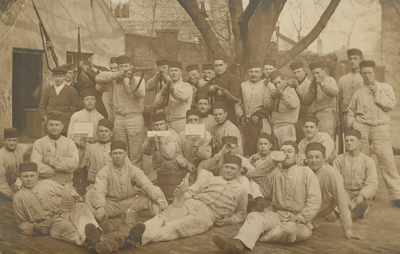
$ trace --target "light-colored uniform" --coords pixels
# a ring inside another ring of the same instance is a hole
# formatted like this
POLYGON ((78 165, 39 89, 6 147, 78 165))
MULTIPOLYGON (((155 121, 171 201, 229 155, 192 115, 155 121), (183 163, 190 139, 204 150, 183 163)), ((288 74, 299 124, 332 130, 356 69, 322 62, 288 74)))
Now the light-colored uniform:
POLYGON ((254 170, 251 171, 246 174, 247 177, 255 182, 260 186, 260 190, 263 196, 265 197, 269 197, 273 194, 269 192, 272 190, 271 189, 272 179, 272 172, 278 167, 276 163, 271 159, 269 155, 265 157, 263 157, 258 153, 253 155, 249 158, 249 162, 254 166, 254 170))
POLYGON ((146 229, 142 236, 142 245, 152 242, 167 241, 199 234, 206 232, 217 221, 227 218, 231 218, 233 225, 244 221, 246 216, 247 198, 247 194, 243 187, 234 179, 230 181, 225 180, 221 175, 217 177, 205 178, 191 185, 184 197, 183 205, 179 207, 171 205, 163 212, 151 219, 145 222, 146 229))
POLYGON ((206 116, 201 118, 201 123, 205 125, 205 130, 209 132, 213 137, 214 135, 214 129, 217 124, 213 115, 209 114, 206 116))
POLYGON ((356 203, 356 197, 360 195, 364 196, 364 201, 371 205, 374 203, 374 198, 378 188, 378 184, 377 173, 375 163, 372 159, 365 154, 361 153, 357 156, 352 157, 349 153, 345 153, 338 156, 334 161, 333 165, 335 169, 339 171, 342 175, 344 179, 344 186, 349 197, 351 201, 351 208, 353 208, 360 203, 356 203))
MULTIPOLYGON (((223 155, 220 152, 213 157, 201 162, 198 168, 198 179, 206 177, 212 177, 212 174, 202 174, 201 171, 206 170, 210 172, 215 176, 220 176, 224 163, 223 155)), ((251 195, 253 198, 264 197, 260 190, 260 186, 255 182, 253 180, 249 180, 245 175, 239 174, 236 179, 239 183, 246 189, 247 193, 251 195)), ((242 159, 242 168, 246 168, 248 172, 252 172, 254 169, 253 165, 250 163, 248 159, 240 155, 235 154, 242 159)))
MULTIPOLYGON (((17 223, 23 234, 28 235, 39 235, 34 230, 35 225, 46 219, 52 219, 52 224, 50 230, 50 236, 56 239, 72 243, 78 245, 83 245, 86 238, 85 233, 85 225, 91 223, 100 228, 89 208, 86 204, 82 203, 75 204, 69 211, 61 211, 62 187, 54 181, 46 180, 40 181, 32 188, 28 189, 24 187, 14 196, 13 204, 15 214, 17 218, 17 223)), ((73 189, 71 195, 77 202, 82 198, 73 189)))
POLYGON ((134 210, 139 212, 145 210, 150 209, 153 214, 158 214, 160 211, 159 203, 166 202, 164 195, 160 188, 153 185, 145 175, 142 170, 131 164, 131 163, 127 158, 125 164, 120 168, 116 168, 112 162, 109 163, 100 170, 96 177, 94 188, 90 189, 86 195, 86 202, 90 206, 92 211, 94 211, 101 207, 105 208, 108 217, 113 217, 120 216, 126 209, 133 208, 134 210))
MULTIPOLYGON (((257 81, 259 82, 254 83, 249 80, 241 83, 243 103, 246 110, 246 116, 250 122, 250 118, 253 113, 263 108, 270 92, 270 89, 264 84, 263 80, 257 81)), ((262 132, 271 133, 271 127, 268 119, 262 119, 262 132)))
POLYGON ((243 155, 243 149, 240 131, 239 130, 230 120, 226 120, 223 124, 219 125, 217 124, 214 129, 213 147, 214 151, 212 151, 216 154, 222 149, 223 145, 222 138, 226 136, 234 136, 238 138, 238 153, 239 155, 243 155))
POLYGON ((343 120, 342 118, 344 125, 347 121, 347 115, 348 107, 350 103, 352 97, 357 90, 364 85, 364 82, 362 77, 360 73, 358 72, 354 73, 350 72, 340 77, 340 78, 338 82, 339 89, 339 93, 341 104, 341 113, 343 117, 343 120))
POLYGON ((310 84, 308 92, 303 100, 305 105, 311 105, 310 108, 311 112, 318 118, 319 122, 319 131, 328 133, 335 141, 335 133, 337 121, 336 120, 336 97, 339 91, 339 89, 334 78, 327 76, 323 80, 321 85, 317 85, 317 98, 315 101, 315 94, 311 90, 314 85, 313 83, 310 84))
POLYGON ((317 177, 310 168, 296 165, 286 169, 277 169, 272 172, 272 182, 271 186, 272 202, 270 206, 262 212, 253 212, 248 215, 246 220, 240 229, 238 234, 235 238, 243 242, 244 245, 252 250, 255 244, 262 234, 271 230, 278 226, 283 222, 288 220, 292 215, 302 216, 305 220, 305 224, 311 231, 312 227, 311 221, 317 214, 321 206, 321 192, 317 177))
POLYGON ((139 76, 129 80, 129 83, 125 83, 125 79, 118 82, 110 82, 115 80, 124 78, 123 71, 118 72, 102 72, 96 76, 96 82, 101 85, 113 85, 112 94, 112 102, 113 108, 116 114, 113 131, 115 140, 120 140, 126 143, 128 147, 129 157, 132 163, 139 168, 143 168, 143 157, 141 151, 141 147, 144 141, 144 120, 142 115, 144 108, 145 84, 140 84, 139 88, 134 92, 140 80, 139 76))
POLYGON ((75 141, 75 123, 78 122, 92 122, 93 124, 93 136, 96 141, 97 139, 97 128, 99 120, 104 119, 104 117, 95 109, 90 112, 86 109, 83 109, 79 111, 74 113, 71 118, 68 128, 67 137, 75 141))
POLYGON ((272 112, 271 115, 272 135, 277 139, 279 147, 281 146, 283 142, 290 140, 291 141, 296 141, 296 134, 295 125, 297 121, 299 113, 300 107, 300 100, 296 92, 293 88, 288 85, 283 90, 283 95, 279 98, 272 98, 271 94, 275 89, 270 89, 269 95, 265 102, 265 108, 272 112))
POLYGON ((298 120, 295 126, 296 130, 296 139, 298 143, 300 141, 305 137, 302 129, 304 124, 304 118, 309 115, 311 115, 310 106, 305 105, 304 103, 304 99, 306 96, 308 92, 309 87, 311 83, 311 80, 306 77, 305 77, 303 81, 298 85, 297 90, 301 102, 300 105, 298 120))
POLYGON ((46 179, 55 181, 60 184, 64 184, 73 180, 73 172, 78 168, 79 164, 79 159, 78 150, 74 142, 70 139, 63 136, 60 136, 58 140, 51 139, 48 135, 42 138, 35 141, 33 145, 33 150, 31 156, 31 161, 38 165, 39 180, 43 180, 46 179), (49 165, 42 162, 47 157, 51 157, 49 165))
POLYGON ((343 231, 345 231, 352 228, 352 221, 350 209, 350 202, 343 185, 343 178, 338 171, 328 164, 326 162, 320 169, 315 172, 318 179, 321 190, 322 200, 322 204, 318 214, 312 221, 313 227, 316 228, 325 220, 326 216, 330 214, 337 206, 339 210, 341 224, 343 231))
POLYGON ((361 132, 361 144, 360 148, 363 153, 370 156, 370 144, 372 144, 373 149, 378 161, 389 195, 391 201, 400 199, 400 177, 394 160, 392 146, 390 140, 390 129, 389 125, 390 117, 389 112, 395 107, 396 103, 394 92, 392 87, 388 84, 375 81, 378 89, 376 94, 372 93, 367 85, 358 89, 352 98, 348 110, 348 125, 361 132))
POLYGON ((88 179, 91 184, 94 184, 97 173, 107 164, 112 161, 110 154, 111 150, 110 148, 111 142, 103 143, 98 142, 94 144, 87 144, 85 149, 82 151, 82 155, 80 155, 79 168, 83 168, 83 167, 87 166, 88 175, 88 179))
POLYGON ((337 154, 335 148, 334 150, 335 145, 333 140, 329 134, 322 132, 318 132, 310 141, 306 138, 300 141, 298 145, 299 149, 298 156, 300 161, 298 162, 302 163, 306 158, 306 148, 308 144, 313 142, 317 142, 323 145, 326 149, 326 155, 327 157, 326 162, 330 164, 332 164, 337 154))
POLYGON ((185 130, 186 120, 186 113, 191 107, 193 95, 193 89, 189 83, 183 82, 180 78, 180 80, 176 82, 172 82, 171 87, 173 88, 173 92, 168 92, 166 85, 161 90, 156 96, 154 104, 157 107, 164 104, 166 100, 167 96, 169 96, 169 101, 168 105, 164 105, 164 110, 166 117, 167 121, 172 129, 179 133, 185 130))
POLYGON ((4 195, 5 197, 9 197, 14 194, 16 188, 14 185, 18 178, 19 171, 18 170, 19 164, 24 161, 24 155, 33 145, 21 144, 17 144, 17 145, 14 151, 10 151, 3 146, 0 150, 0 194, 4 195))
POLYGON ((201 161, 205 160, 211 157, 212 153, 212 139, 211 134, 207 131, 205 131, 205 135, 203 139, 199 138, 199 145, 197 151, 193 151, 193 147, 194 137, 186 136, 184 131, 179 134, 177 145, 178 145, 179 153, 176 158, 179 165, 183 168, 187 168, 188 163, 190 163, 197 167, 201 161))

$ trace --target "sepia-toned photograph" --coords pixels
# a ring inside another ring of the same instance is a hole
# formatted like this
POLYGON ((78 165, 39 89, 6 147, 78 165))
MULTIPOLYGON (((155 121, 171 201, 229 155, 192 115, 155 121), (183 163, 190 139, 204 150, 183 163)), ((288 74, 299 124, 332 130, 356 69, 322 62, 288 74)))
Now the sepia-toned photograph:
POLYGON ((239 254, 292 253, 363 254, 400 252, 400 105, 396 102, 400 97, 400 0, 0 0, 0 254, 108 254, 112 253, 163 254, 239 254))

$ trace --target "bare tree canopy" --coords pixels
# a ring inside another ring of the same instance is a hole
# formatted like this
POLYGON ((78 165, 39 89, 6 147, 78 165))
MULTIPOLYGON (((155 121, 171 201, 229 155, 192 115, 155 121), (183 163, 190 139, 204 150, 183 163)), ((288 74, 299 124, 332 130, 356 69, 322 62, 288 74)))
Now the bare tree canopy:
MULTIPOLYGON (((230 61, 243 66, 249 62, 254 60, 262 62, 266 57, 270 57, 270 45, 271 39, 276 29, 277 23, 283 9, 288 0, 250 0, 247 6, 244 10, 242 0, 227 0, 230 15, 230 19, 232 32, 234 41, 235 53, 234 59, 230 59, 230 61)), ((298 42, 289 50, 279 56, 278 63, 278 68, 283 66, 300 53, 316 40, 326 26, 340 2, 340 0, 331 0, 318 21, 307 35, 300 39, 300 32, 302 28, 302 24, 298 24, 296 28, 298 32, 298 42)), ((177 0, 189 15, 199 30, 212 53, 221 53, 228 55, 221 44, 217 34, 210 25, 207 19, 207 15, 202 9, 200 4, 204 1, 192 0, 177 0)))

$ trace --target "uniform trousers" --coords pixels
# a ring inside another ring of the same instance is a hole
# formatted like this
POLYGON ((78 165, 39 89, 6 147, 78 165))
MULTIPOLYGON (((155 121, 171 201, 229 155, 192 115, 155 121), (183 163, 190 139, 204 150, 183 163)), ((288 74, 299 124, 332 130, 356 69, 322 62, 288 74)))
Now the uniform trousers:
POLYGON ((294 125, 295 124, 283 124, 279 125, 274 125, 273 128, 273 132, 272 130, 273 135, 277 140, 279 148, 281 147, 282 143, 289 140, 295 142, 296 140, 296 131, 294 125))
POLYGON ((134 113, 126 115, 117 114, 115 119, 113 132, 114 134, 115 140, 120 140, 126 143, 127 147, 128 154, 132 164, 141 169, 143 169, 143 156, 141 152, 141 148, 144 141, 144 121, 142 113, 134 113))
POLYGON ((378 163, 384 180, 388 191, 389 196, 391 201, 400 199, 400 179, 399 175, 394 159, 392 146, 390 140, 390 128, 388 124, 372 126, 370 125, 359 123, 358 121, 354 121, 353 128, 361 132, 361 152, 371 157, 371 144, 374 153, 377 157, 378 163))

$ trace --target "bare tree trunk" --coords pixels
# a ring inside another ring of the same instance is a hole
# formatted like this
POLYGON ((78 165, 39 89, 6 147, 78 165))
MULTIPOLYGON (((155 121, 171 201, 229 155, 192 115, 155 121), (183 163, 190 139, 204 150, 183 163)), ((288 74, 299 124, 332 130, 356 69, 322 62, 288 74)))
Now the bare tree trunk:
POLYGON ((232 31, 234 38, 235 51, 235 55, 234 62, 237 63, 241 64, 242 62, 243 49, 242 38, 240 35, 239 20, 243 12, 243 7, 242 0, 229 0, 228 5, 232 23, 232 31))
POLYGON ((280 68, 290 61, 304 50, 314 41, 315 41, 326 26, 329 20, 335 11, 337 7, 341 0, 332 0, 322 15, 317 23, 307 36, 306 36, 296 45, 280 57, 276 67, 280 68))
POLYGON ((189 15, 199 30, 212 53, 214 54, 219 53, 226 55, 231 63, 232 61, 224 50, 207 21, 205 17, 204 13, 201 12, 199 8, 196 0, 177 0, 180 4, 186 11, 189 15))
POLYGON ((275 30, 276 24, 278 20, 280 14, 287 0, 263 0, 259 5, 256 10, 254 14, 251 18, 249 22, 249 43, 251 52, 247 53, 243 56, 245 62, 252 60, 263 61, 267 55, 271 38, 275 30))

